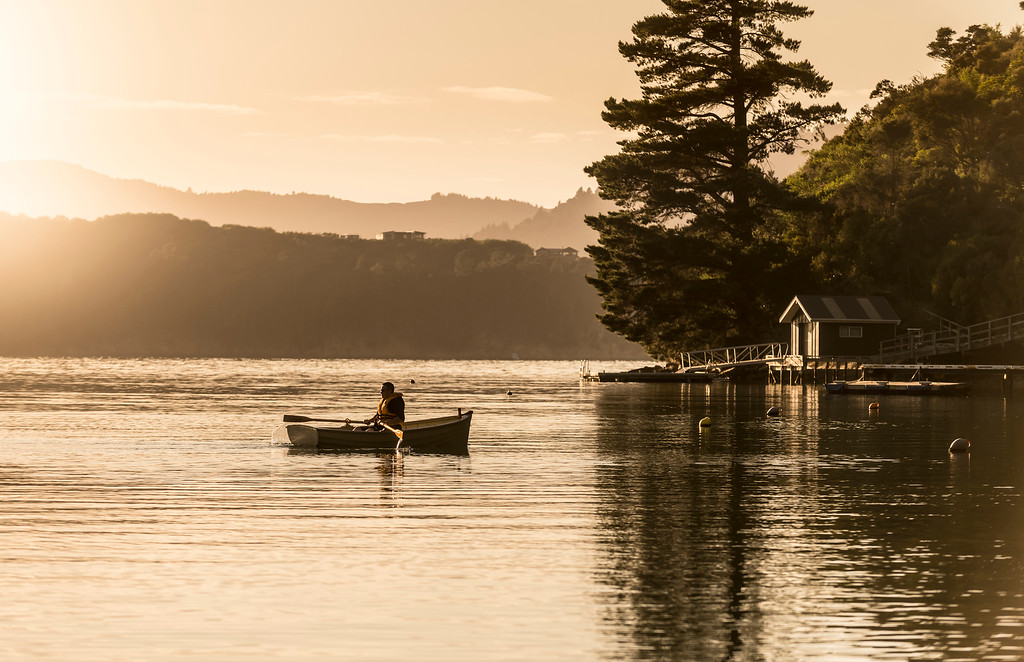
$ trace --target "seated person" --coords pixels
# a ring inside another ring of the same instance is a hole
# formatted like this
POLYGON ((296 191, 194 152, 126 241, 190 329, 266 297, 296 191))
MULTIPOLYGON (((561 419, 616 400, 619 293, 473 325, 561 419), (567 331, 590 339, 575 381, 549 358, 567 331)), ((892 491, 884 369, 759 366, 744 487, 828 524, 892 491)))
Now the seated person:
POLYGON ((405 418, 405 404, 401 393, 395 392, 395 386, 390 382, 384 382, 381 387, 381 400, 378 405, 377 412, 373 417, 364 421, 369 427, 363 429, 378 431, 384 429, 383 423, 395 429, 402 429, 405 418))

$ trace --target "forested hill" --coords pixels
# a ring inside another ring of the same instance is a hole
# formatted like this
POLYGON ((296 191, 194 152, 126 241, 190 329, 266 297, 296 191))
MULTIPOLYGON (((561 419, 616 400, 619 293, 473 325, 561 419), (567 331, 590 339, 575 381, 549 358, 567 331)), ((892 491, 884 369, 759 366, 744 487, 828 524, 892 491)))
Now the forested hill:
POLYGON ((949 28, 940 29, 928 52, 945 64, 943 74, 898 85, 884 80, 875 91, 876 104, 860 113, 842 135, 829 141, 788 181, 794 191, 820 204, 797 218, 788 235, 793 252, 805 255, 818 291, 857 294, 886 294, 910 327, 929 323, 925 310, 962 323, 979 322, 1024 311, 1024 35, 1018 27, 1006 33, 988 26, 972 26, 959 35, 949 28))
POLYGON ((389 242, 234 226, 217 227, 168 215, 125 215, 104 217, 94 221, 0 216, 0 355, 224 357, 473 358, 508 359, 645 358, 644 352, 607 332, 595 319, 600 300, 583 278, 593 265, 586 259, 535 257, 532 248, 515 241, 437 240, 389 242))

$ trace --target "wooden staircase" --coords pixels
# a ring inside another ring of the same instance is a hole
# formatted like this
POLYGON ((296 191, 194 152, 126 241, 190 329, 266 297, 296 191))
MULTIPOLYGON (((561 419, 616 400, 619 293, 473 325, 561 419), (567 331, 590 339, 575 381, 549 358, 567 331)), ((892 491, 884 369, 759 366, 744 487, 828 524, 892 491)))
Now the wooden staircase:
POLYGON ((887 362, 914 361, 934 356, 957 353, 990 347, 1024 339, 1024 312, 968 326, 963 326, 933 314, 939 323, 939 329, 931 332, 914 331, 880 343, 880 361, 887 362))

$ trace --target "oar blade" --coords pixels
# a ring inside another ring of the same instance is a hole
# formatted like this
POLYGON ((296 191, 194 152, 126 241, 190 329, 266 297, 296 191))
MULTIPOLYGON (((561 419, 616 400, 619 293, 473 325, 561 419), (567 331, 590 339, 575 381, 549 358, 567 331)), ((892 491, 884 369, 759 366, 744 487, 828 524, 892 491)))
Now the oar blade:
POLYGON ((404 439, 404 433, 401 429, 397 429, 385 423, 381 422, 382 426, 393 433, 397 438, 397 442, 395 448, 397 452, 404 439))

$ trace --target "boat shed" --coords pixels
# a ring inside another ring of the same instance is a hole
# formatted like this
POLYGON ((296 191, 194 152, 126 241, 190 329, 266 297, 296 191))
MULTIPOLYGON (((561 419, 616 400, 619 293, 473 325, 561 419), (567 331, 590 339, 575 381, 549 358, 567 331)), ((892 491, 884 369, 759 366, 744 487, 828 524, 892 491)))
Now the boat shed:
POLYGON ((799 295, 794 297, 780 318, 780 323, 790 324, 790 353, 812 359, 855 358, 879 355, 879 342, 894 337, 901 320, 885 298, 877 296, 833 296, 799 295))

